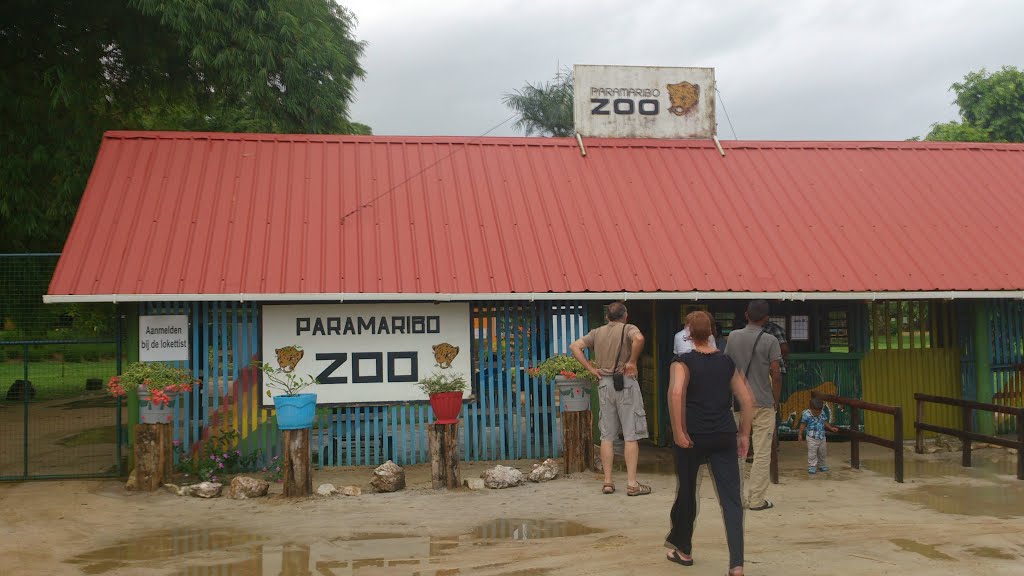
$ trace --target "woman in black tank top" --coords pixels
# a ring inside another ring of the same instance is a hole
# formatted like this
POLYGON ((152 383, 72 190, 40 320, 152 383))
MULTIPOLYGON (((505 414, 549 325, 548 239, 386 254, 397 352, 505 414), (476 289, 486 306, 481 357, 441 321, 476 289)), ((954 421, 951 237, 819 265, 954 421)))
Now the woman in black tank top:
POLYGON ((743 575, 743 509, 740 492, 739 460, 746 455, 754 409, 752 394, 742 374, 738 372, 732 360, 708 344, 713 323, 710 314, 698 310, 685 317, 696 350, 675 357, 671 366, 668 402, 673 434, 675 463, 678 484, 676 499, 671 511, 671 529, 664 544, 671 549, 666 559, 687 566, 693 564, 692 549, 693 528, 697 510, 697 478, 701 464, 708 464, 722 506, 730 558, 729 575, 737 576, 743 575), (732 409, 734 396, 741 406, 738 425, 732 409))

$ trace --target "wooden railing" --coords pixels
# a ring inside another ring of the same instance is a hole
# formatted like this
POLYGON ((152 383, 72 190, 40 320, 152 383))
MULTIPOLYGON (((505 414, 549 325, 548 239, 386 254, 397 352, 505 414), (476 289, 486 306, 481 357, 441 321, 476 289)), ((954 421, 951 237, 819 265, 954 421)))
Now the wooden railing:
POLYGON ((1024 481, 1024 408, 1004 406, 961 399, 950 398, 916 393, 914 397, 916 402, 916 417, 915 422, 916 438, 915 449, 917 453, 923 453, 923 432, 928 431, 952 435, 962 440, 962 466, 971 467, 972 440, 1017 449, 1017 478, 1024 481), (973 410, 979 410, 1016 416, 1016 441, 1004 437, 988 435, 973 432, 973 410), (961 429, 948 428, 924 423, 924 405, 928 402, 956 406, 962 409, 961 429))
POLYGON ((813 395, 823 401, 847 406, 851 408, 851 420, 849 429, 840 428, 840 433, 850 438, 851 445, 850 450, 851 468, 860 469, 859 443, 863 441, 892 449, 894 453, 894 474, 896 482, 903 483, 904 475, 903 430, 903 416, 901 407, 884 405, 871 403, 856 399, 841 397, 833 395, 817 393, 813 395), (859 409, 894 415, 893 440, 867 434, 858 430, 860 426, 860 416, 859 409))

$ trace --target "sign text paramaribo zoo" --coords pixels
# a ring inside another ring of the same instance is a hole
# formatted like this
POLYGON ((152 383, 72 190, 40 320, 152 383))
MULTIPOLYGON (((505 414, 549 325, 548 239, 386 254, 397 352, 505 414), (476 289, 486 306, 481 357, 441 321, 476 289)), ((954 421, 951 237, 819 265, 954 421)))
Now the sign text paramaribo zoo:
POLYGON ((613 113, 621 115, 630 115, 636 113, 641 115, 652 116, 659 114, 660 110, 660 103, 658 99, 661 95, 661 91, 656 88, 621 88, 591 87, 590 93, 591 111, 591 115, 609 115, 613 113))
MULTIPOLYGON (((317 404, 338 404, 420 401, 427 399, 417 384, 422 377, 432 372, 460 373, 467 378, 470 374, 470 312, 468 303, 266 304, 261 308, 262 359, 300 376, 313 376, 319 382, 308 391, 317 394, 317 404)), ((261 390, 262 401, 266 404, 273 403, 261 390)))
MULTIPOLYGON (((306 335, 317 336, 346 335, 438 334, 440 330, 440 316, 435 315, 429 316, 418 315, 414 316, 364 316, 296 317, 295 337, 306 335)), ((382 368, 386 357, 388 382, 417 382, 419 378, 418 358, 415 351, 391 351, 387 352, 352 352, 352 366, 351 371, 352 383, 384 383, 385 372, 382 368), (360 368, 363 360, 370 360, 376 368, 368 374, 362 374, 360 368), (402 360, 409 362, 407 374, 402 374, 395 366, 402 360)), ((332 362, 316 377, 321 384, 349 384, 348 377, 334 375, 349 359, 349 353, 343 352, 316 353, 315 360, 324 360, 332 362)))

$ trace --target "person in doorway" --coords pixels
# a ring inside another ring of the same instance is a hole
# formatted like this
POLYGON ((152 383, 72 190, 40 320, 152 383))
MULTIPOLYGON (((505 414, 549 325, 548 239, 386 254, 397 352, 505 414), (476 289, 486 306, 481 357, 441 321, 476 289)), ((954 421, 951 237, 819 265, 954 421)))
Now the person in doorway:
POLYGON ((708 463, 722 510, 729 552, 729 575, 743 575, 743 505, 740 484, 739 460, 746 452, 754 411, 752 395, 743 375, 738 371, 733 360, 710 345, 711 317, 706 312, 698 311, 687 315, 687 323, 695 346, 694 350, 675 357, 671 366, 668 404, 674 442, 675 469, 677 477, 677 495, 670 514, 671 526, 665 545, 669 550, 667 560, 686 566, 693 565, 692 538, 697 508, 698 473, 701 466, 708 463), (733 397, 741 407, 738 426, 733 414, 733 397))
POLYGON ((627 496, 647 495, 651 493, 651 487, 637 481, 637 467, 639 456, 639 440, 648 438, 648 429, 642 394, 637 378, 637 362, 644 345, 644 336, 635 325, 629 324, 626 306, 620 302, 614 302, 607 307, 607 324, 593 330, 570 345, 571 354, 590 372, 598 378, 598 393, 600 404, 599 426, 601 437, 600 452, 604 475, 603 494, 611 494, 615 492, 613 477, 614 442, 621 432, 624 442, 624 457, 627 474, 627 496), (599 367, 594 365, 584 354, 585 349, 594 350, 599 367))
MULTIPOLYGON (((680 355, 692 351, 695 347, 691 337, 689 325, 685 323, 683 329, 676 333, 674 337, 674 342, 673 351, 674 355, 680 355)), ((707 341, 711 347, 717 347, 713 332, 707 341)))
POLYGON ((764 326, 769 316, 769 305, 764 299, 750 302, 745 313, 747 324, 743 329, 732 331, 727 342, 725 352, 735 363, 737 367, 746 378, 753 394, 755 410, 752 427, 754 456, 749 475, 747 499, 747 506, 752 510, 765 510, 773 507, 773 503, 765 498, 769 482, 772 441, 776 425, 776 415, 781 389, 781 377, 780 370, 781 350, 778 340, 764 332, 764 326))
POLYGON ((812 397, 809 403, 809 408, 803 411, 798 431, 798 442, 805 436, 807 444, 808 463, 807 472, 813 475, 818 471, 825 472, 829 470, 827 463, 827 453, 826 430, 834 433, 839 431, 837 427, 833 426, 823 412, 823 402, 820 398, 812 397))

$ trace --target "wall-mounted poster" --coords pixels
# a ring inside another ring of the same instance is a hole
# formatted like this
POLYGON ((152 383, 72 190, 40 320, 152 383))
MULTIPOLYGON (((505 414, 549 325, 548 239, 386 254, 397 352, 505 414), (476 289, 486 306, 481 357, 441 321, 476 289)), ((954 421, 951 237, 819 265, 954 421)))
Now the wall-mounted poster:
POLYGON ((804 341, 809 340, 809 315, 793 315, 791 317, 790 340, 802 340, 804 341))
MULTIPOLYGON (((471 376, 470 349, 470 312, 468 303, 399 303, 395 304, 335 304, 263 305, 261 314, 262 360, 276 367, 289 366, 297 376, 315 376, 320 381, 308 392, 316 392, 318 404, 376 403, 427 400, 416 382, 435 371, 461 373, 469 383, 471 376)), ((273 401, 261 390, 263 405, 272 405, 273 401)), ((471 393, 467 385, 466 396, 471 393)))

